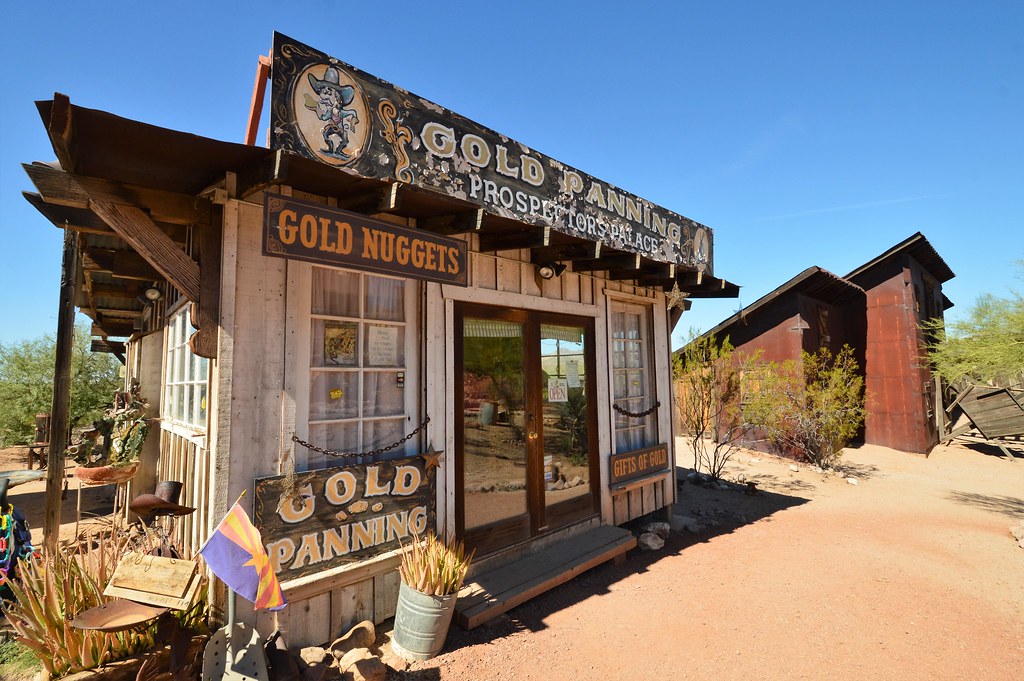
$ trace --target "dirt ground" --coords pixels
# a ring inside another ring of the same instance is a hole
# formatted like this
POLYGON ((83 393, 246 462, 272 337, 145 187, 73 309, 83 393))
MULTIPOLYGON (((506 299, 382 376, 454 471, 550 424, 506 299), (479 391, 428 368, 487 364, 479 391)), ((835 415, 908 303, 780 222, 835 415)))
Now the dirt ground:
MULTIPOLYGON (((817 473, 809 467, 758 453, 740 452, 728 466, 724 478, 754 480, 763 493, 752 497, 735 488, 723 490, 683 483, 675 512, 696 519, 703 529, 698 534, 673 532, 664 549, 654 552, 631 551, 625 566, 603 565, 469 633, 453 627, 442 655, 389 675, 389 679, 567 679, 1024 679, 1024 553, 1007 530, 1024 519, 1024 455, 1012 462, 990 451, 956 444, 937 448, 927 458, 872 446, 847 451, 841 475, 817 473)), ((685 452, 676 463, 687 466, 685 452)))
MULTIPOLYGON (((603 565, 470 632, 452 628, 441 656, 389 674, 389 679, 470 681, 501 679, 1017 679, 1024 678, 1024 554, 1007 530, 1024 519, 1024 451, 1011 463, 994 449, 955 444, 934 449, 929 458, 868 446, 846 451, 841 474, 827 474, 768 455, 741 451, 725 470, 727 481, 755 480, 761 493, 751 497, 738 486, 721 489, 682 483, 675 513, 693 518, 700 532, 674 531, 663 549, 653 552, 631 551, 624 565, 603 565)), ((9 498, 27 513, 37 534, 43 518, 43 481, 12 487, 9 498)), ((98 515, 110 507, 113 487, 83 488, 83 511, 98 515)), ((62 538, 73 537, 78 486, 72 476, 64 508, 62 538)), ((23 459, 0 455, 0 468, 25 468, 23 459)), ((685 479, 687 455, 681 451, 676 458, 685 479)))

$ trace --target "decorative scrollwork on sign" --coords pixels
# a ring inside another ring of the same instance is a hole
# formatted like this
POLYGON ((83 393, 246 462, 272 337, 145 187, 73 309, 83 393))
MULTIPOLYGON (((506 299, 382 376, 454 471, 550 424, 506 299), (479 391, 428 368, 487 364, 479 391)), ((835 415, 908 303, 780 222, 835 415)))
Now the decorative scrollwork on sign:
POLYGON ((272 237, 268 237, 265 244, 267 253, 274 254, 285 254, 285 251, 280 241, 272 237))
POLYGON ((413 138, 412 130, 403 124, 403 118, 399 117, 397 108, 393 102, 388 99, 381 99, 377 108, 378 116, 384 126, 383 137, 391 146, 396 158, 395 178, 401 182, 413 183, 415 175, 410 169, 410 159, 405 147, 413 138))

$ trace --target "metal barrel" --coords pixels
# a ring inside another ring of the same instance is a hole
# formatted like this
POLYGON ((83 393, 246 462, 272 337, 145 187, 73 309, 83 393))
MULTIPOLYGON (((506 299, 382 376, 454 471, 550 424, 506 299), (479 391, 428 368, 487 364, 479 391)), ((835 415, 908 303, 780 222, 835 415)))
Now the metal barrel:
POLYGON ((404 659, 412 661, 421 661, 429 659, 438 654, 444 645, 458 594, 443 596, 428 595, 416 591, 402 582, 400 586, 392 642, 392 648, 395 653, 404 659))

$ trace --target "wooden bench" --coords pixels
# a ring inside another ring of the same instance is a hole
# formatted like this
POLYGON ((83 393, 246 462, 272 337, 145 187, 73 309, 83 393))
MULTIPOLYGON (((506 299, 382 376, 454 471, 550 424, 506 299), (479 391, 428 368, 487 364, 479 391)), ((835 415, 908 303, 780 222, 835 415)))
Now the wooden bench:
POLYGON ((629 530, 612 526, 602 526, 568 538, 545 549, 474 577, 473 582, 463 586, 455 607, 456 622, 464 629, 471 629, 553 588, 602 563, 622 556, 636 546, 637 540, 629 530))
POLYGON ((43 442, 23 445, 12 445, 9 449, 20 449, 25 452, 27 469, 32 470, 35 462, 39 462, 39 469, 45 468, 47 463, 47 454, 49 443, 43 442))

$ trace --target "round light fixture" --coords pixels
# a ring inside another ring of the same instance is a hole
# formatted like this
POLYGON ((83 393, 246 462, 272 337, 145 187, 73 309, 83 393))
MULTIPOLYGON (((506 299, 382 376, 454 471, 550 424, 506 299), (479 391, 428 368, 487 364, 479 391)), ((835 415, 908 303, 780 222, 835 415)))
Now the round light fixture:
POLYGON ((554 270, 553 266, 549 265, 543 265, 539 267, 538 272, 539 276, 544 279, 551 279, 554 275, 554 270))
POLYGON ((153 302, 160 300, 163 296, 163 292, 159 288, 155 286, 150 286, 144 290, 143 295, 146 300, 153 302))

